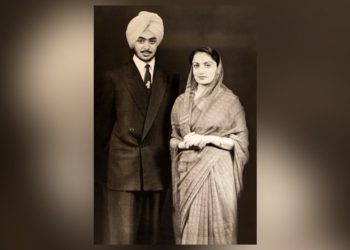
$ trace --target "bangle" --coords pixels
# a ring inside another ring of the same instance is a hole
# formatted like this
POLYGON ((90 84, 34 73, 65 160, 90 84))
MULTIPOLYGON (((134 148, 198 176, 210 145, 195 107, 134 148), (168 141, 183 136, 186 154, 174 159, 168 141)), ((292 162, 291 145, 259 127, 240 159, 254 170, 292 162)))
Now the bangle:
POLYGON ((223 139, 224 138, 220 137, 220 147, 222 147, 223 143, 223 139))

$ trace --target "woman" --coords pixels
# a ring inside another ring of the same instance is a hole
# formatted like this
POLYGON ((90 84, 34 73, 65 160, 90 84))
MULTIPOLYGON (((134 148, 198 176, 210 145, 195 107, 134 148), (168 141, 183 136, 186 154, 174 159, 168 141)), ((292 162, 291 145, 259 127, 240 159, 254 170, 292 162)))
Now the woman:
POLYGON ((172 159, 173 187, 174 217, 176 244, 234 244, 237 240, 237 201, 242 185, 242 178, 243 168, 248 160, 248 133, 246 125, 244 111, 237 97, 222 83, 223 77, 222 63, 219 55, 215 50, 208 47, 202 47, 192 52, 190 57, 191 67, 185 92, 177 98, 171 114, 172 136, 170 144, 172 159))

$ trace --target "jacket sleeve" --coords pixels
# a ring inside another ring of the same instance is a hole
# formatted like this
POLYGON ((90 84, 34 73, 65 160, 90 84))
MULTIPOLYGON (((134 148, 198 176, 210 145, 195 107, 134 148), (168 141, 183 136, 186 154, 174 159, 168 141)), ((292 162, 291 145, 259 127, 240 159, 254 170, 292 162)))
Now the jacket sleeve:
POLYGON ((103 139, 104 149, 108 151, 109 145, 109 141, 113 128, 116 119, 115 110, 115 94, 113 81, 111 76, 112 72, 108 72, 104 74, 103 85, 101 89, 100 101, 100 118, 102 133, 101 135, 103 139))

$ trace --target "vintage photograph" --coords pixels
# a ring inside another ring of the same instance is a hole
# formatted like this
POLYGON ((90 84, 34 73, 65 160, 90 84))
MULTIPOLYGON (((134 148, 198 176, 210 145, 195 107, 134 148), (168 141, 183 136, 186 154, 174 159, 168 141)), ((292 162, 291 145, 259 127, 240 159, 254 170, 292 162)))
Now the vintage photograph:
POLYGON ((1 163, 0 250, 7 250, 99 250, 145 248, 175 249, 179 248, 253 250, 350 250, 350 198, 348 134, 350 126, 347 87, 350 81, 349 67, 350 19, 348 1, 263 1, 191 1, 34 1, 4 1, 1 7, 1 111, 1 163))
POLYGON ((94 6, 94 243, 112 245, 160 244, 177 245, 211 245, 256 244, 256 91, 257 87, 256 18, 256 5, 230 5, 148 6, 94 6))

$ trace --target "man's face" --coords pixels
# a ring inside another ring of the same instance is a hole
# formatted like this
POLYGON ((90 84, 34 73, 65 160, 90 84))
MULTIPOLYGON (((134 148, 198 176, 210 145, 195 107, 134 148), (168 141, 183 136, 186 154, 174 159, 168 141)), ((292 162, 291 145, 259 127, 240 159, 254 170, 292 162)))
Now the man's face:
POLYGON ((142 60, 146 62, 151 60, 155 55, 158 46, 157 39, 154 35, 154 34, 147 30, 142 33, 141 34, 136 41, 134 48, 136 56, 142 60))

